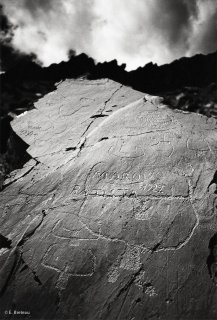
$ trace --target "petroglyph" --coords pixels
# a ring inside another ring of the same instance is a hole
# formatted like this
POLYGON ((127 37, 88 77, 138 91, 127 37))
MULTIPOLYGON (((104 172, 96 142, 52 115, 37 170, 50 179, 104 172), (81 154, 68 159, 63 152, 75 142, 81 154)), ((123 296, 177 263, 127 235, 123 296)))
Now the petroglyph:
POLYGON ((13 299, 15 305, 22 305, 24 300, 31 308, 33 316, 40 310, 40 317, 59 318, 62 313, 66 318, 97 319, 118 319, 122 318, 139 320, 151 318, 155 309, 160 318, 172 319, 178 303, 180 312, 177 317, 182 316, 182 299, 187 296, 189 314, 197 315, 204 307, 209 296, 209 309, 205 312, 215 319, 215 302, 213 286, 216 282, 216 244, 208 248, 209 240, 217 230, 216 213, 216 147, 217 143, 216 120, 208 121, 207 117, 173 111, 161 103, 161 99, 143 94, 109 80, 88 81, 84 80, 66 80, 58 85, 57 90, 41 99, 35 105, 35 109, 14 120, 11 127, 29 145, 28 152, 33 158, 24 168, 13 173, 6 181, 1 196, 0 234, 11 243, 8 248, 4 243, 0 247, 0 271, 2 278, 7 275, 3 286, 2 305, 7 309, 9 300, 13 299), (204 266, 210 249, 210 257, 207 262, 208 272, 204 266), (24 239, 17 252, 15 248, 24 239))

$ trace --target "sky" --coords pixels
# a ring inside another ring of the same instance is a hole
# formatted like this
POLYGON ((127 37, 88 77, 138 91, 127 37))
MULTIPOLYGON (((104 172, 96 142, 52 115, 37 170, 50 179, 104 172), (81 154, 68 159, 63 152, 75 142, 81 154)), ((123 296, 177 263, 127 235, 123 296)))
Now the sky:
POLYGON ((170 62, 183 56, 191 56, 198 53, 209 53, 217 50, 217 0, 0 0, 4 7, 4 11, 11 23, 17 26, 14 32, 12 44, 15 49, 25 53, 35 53, 41 63, 45 66, 68 59, 68 53, 71 48, 78 54, 84 52, 99 62, 108 61, 116 59, 119 64, 127 63, 126 69, 131 70, 151 62, 161 65, 170 62))

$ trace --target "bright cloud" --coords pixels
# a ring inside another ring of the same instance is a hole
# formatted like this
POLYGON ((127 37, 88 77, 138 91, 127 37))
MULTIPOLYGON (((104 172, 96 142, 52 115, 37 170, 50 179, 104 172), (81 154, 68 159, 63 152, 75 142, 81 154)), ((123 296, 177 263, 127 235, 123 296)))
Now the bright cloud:
POLYGON ((127 63, 127 70, 142 66, 151 61, 160 64, 167 63, 182 56, 190 56, 200 52, 207 53, 217 49, 217 0, 105 0, 18 0, 2 0, 5 12, 12 23, 17 26, 14 33, 13 46, 18 50, 28 53, 35 53, 41 62, 46 65, 68 59, 68 50, 73 49, 78 53, 84 52, 98 61, 105 61, 117 59, 119 63, 127 63))

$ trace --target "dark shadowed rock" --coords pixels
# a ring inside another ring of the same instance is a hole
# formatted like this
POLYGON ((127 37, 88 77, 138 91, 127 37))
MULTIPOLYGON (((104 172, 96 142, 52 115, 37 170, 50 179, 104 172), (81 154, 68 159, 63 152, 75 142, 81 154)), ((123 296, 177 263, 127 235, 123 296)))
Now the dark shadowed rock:
POLYGON ((162 103, 162 99, 137 92, 112 81, 103 79, 96 81, 69 80, 59 84, 57 90, 47 95, 36 103, 34 109, 15 119, 12 123, 13 130, 29 145, 27 152, 33 157, 22 169, 15 172, 5 182, 4 189, 1 193, 0 242, 1 319, 5 310, 18 310, 29 311, 33 319, 121 319, 134 320, 155 319, 215 319, 217 315, 217 245, 216 192, 217 124, 215 119, 170 109, 162 103))

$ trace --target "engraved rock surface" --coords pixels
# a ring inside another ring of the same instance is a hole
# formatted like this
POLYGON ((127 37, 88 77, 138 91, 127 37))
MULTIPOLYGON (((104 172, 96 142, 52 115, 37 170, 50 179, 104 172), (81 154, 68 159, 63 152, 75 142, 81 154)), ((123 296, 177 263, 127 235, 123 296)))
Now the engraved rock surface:
POLYGON ((95 81, 79 80, 66 80, 58 85, 57 90, 47 95, 35 104, 35 109, 16 118, 12 123, 13 130, 29 145, 28 152, 32 158, 22 169, 12 173, 1 193, 0 238, 0 307, 1 317, 6 317, 5 311, 22 310, 30 313, 33 319, 78 319, 82 320, 103 319, 136 319, 213 319, 217 317, 217 235, 217 176, 216 172, 217 148, 217 120, 199 115, 172 110, 162 103, 160 98, 143 94, 109 80, 104 79, 95 81))

